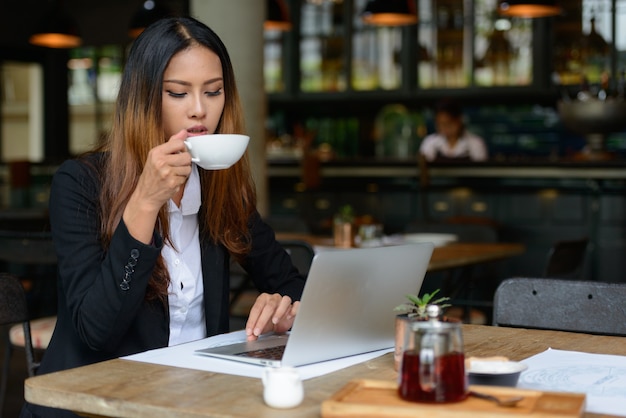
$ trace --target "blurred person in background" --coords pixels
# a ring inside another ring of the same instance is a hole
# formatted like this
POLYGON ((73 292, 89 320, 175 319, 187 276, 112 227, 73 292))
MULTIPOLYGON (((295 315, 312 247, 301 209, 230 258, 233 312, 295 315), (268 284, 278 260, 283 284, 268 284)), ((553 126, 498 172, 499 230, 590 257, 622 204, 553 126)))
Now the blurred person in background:
POLYGON ((434 116, 436 132, 425 137, 421 143, 419 152, 428 162, 437 161, 486 161, 488 157, 488 151, 483 139, 467 130, 464 123, 462 109, 458 103, 450 99, 444 99, 436 104, 434 116))

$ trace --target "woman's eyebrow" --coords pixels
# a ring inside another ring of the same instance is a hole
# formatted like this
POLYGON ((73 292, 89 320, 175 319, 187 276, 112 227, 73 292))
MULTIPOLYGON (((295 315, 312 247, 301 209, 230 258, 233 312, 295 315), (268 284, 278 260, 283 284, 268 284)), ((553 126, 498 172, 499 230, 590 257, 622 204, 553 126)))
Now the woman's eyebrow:
MULTIPOLYGON (((167 83, 173 83, 182 85, 186 86, 190 86, 193 84, 191 83, 183 80, 171 79, 167 79, 162 82, 167 83)), ((203 85, 209 85, 219 81, 222 81, 224 79, 221 77, 217 77, 203 82, 203 85)))

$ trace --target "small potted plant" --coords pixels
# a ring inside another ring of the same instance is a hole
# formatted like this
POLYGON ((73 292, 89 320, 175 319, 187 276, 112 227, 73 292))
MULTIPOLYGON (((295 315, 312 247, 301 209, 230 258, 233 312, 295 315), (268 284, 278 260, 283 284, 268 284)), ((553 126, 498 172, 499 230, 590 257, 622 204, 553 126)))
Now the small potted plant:
POLYGON ((410 321, 423 319, 427 318, 426 309, 428 305, 438 305, 442 310, 452 305, 445 303, 451 299, 448 297, 440 297, 435 300, 435 296, 439 293, 440 289, 436 289, 431 293, 424 293, 421 298, 418 295, 410 294, 405 295, 408 301, 395 307, 393 311, 400 312, 396 317, 395 326, 395 336, 394 369, 398 370, 399 366, 404 350, 405 342, 407 335, 407 327, 410 321))
POLYGON ((421 298, 417 295, 409 294, 405 295, 409 301, 395 307, 393 311, 399 311, 401 312, 410 318, 426 318, 426 307, 429 305, 439 305, 442 310, 450 306, 450 304, 444 303, 451 299, 448 297, 441 297, 437 299, 434 299, 435 295, 441 290, 437 289, 430 293, 425 293, 421 298))
POLYGON ((342 247, 346 248, 353 247, 354 237, 354 226, 355 216, 353 207, 350 205, 344 205, 339 208, 333 219, 333 229, 334 243, 336 247, 342 247))

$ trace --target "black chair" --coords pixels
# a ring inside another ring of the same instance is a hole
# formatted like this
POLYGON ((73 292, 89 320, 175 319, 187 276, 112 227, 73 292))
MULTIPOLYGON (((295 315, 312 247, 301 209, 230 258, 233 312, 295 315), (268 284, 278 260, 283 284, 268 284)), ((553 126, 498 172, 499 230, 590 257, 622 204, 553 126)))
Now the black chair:
POLYGON ((31 332, 28 308, 25 291, 20 280, 13 275, 6 273, 0 273, 0 325, 2 326, 5 349, 5 356, 3 364, 0 386, 0 415, 1 415, 7 388, 7 383, 10 370, 10 362, 14 347, 10 340, 9 335, 8 326, 12 326, 17 324, 21 324, 25 342, 23 348, 25 350, 28 376, 34 376, 39 364, 35 359, 34 349, 31 337, 31 332))
MULTIPOLYGON (((2 302, 0 309, 8 309, 3 314, 10 318, 10 311, 14 309, 23 320, 11 321, 15 324, 5 333, 6 347, 5 362, 2 374, 3 384, 6 382, 10 357, 14 348, 25 349, 30 376, 38 366, 33 360, 33 352, 40 353, 47 349, 52 333, 56 324, 56 254, 50 232, 0 230, 0 268, 2 272, 0 295, 2 302), (6 304, 5 285, 9 294, 18 295, 14 306, 6 304), (28 321, 23 327, 16 323, 28 321)), ((4 398, 5 390, 3 385, 2 395, 4 398)), ((11 322, 4 320, 5 325, 11 322)))
POLYGON ((544 275, 545 277, 560 278, 579 279, 582 277, 583 269, 585 265, 587 250, 589 239, 585 237, 580 239, 572 240, 566 240, 555 242, 548 253, 546 268, 544 275))
MULTIPOLYGON (((312 261, 315 255, 314 249, 310 244, 305 241, 297 240, 277 240, 290 256, 294 265, 302 275, 306 278, 308 275, 312 261)), ((231 264, 231 295, 230 300, 231 312, 231 316, 240 316, 233 309, 245 292, 249 291, 256 290, 244 269, 237 263, 231 264)))
POLYGON ((494 298, 494 308, 493 325, 502 326, 558 330, 597 334, 626 336, 626 283, 613 283, 584 281, 550 278, 511 278, 503 281, 496 290, 494 298))
POLYGON ((56 292, 56 266, 57 262, 56 253, 50 231, 32 231, 0 230, 0 271, 11 273, 21 279, 27 291, 27 298, 30 312, 34 317, 56 315, 56 305, 57 301, 56 292))
POLYGON ((290 256, 294 265, 305 278, 307 277, 315 254, 314 248, 310 244, 305 241, 299 240, 278 240, 281 245, 290 256))

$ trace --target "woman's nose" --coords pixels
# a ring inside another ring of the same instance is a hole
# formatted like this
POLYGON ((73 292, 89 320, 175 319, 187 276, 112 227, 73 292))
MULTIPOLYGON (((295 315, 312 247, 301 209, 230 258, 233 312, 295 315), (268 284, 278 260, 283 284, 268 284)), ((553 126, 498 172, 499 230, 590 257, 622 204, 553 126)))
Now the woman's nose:
POLYGON ((193 100, 192 104, 189 110, 189 115, 190 117, 199 119, 204 117, 207 113, 206 104, 204 103, 203 102, 201 98, 198 98, 193 100))

